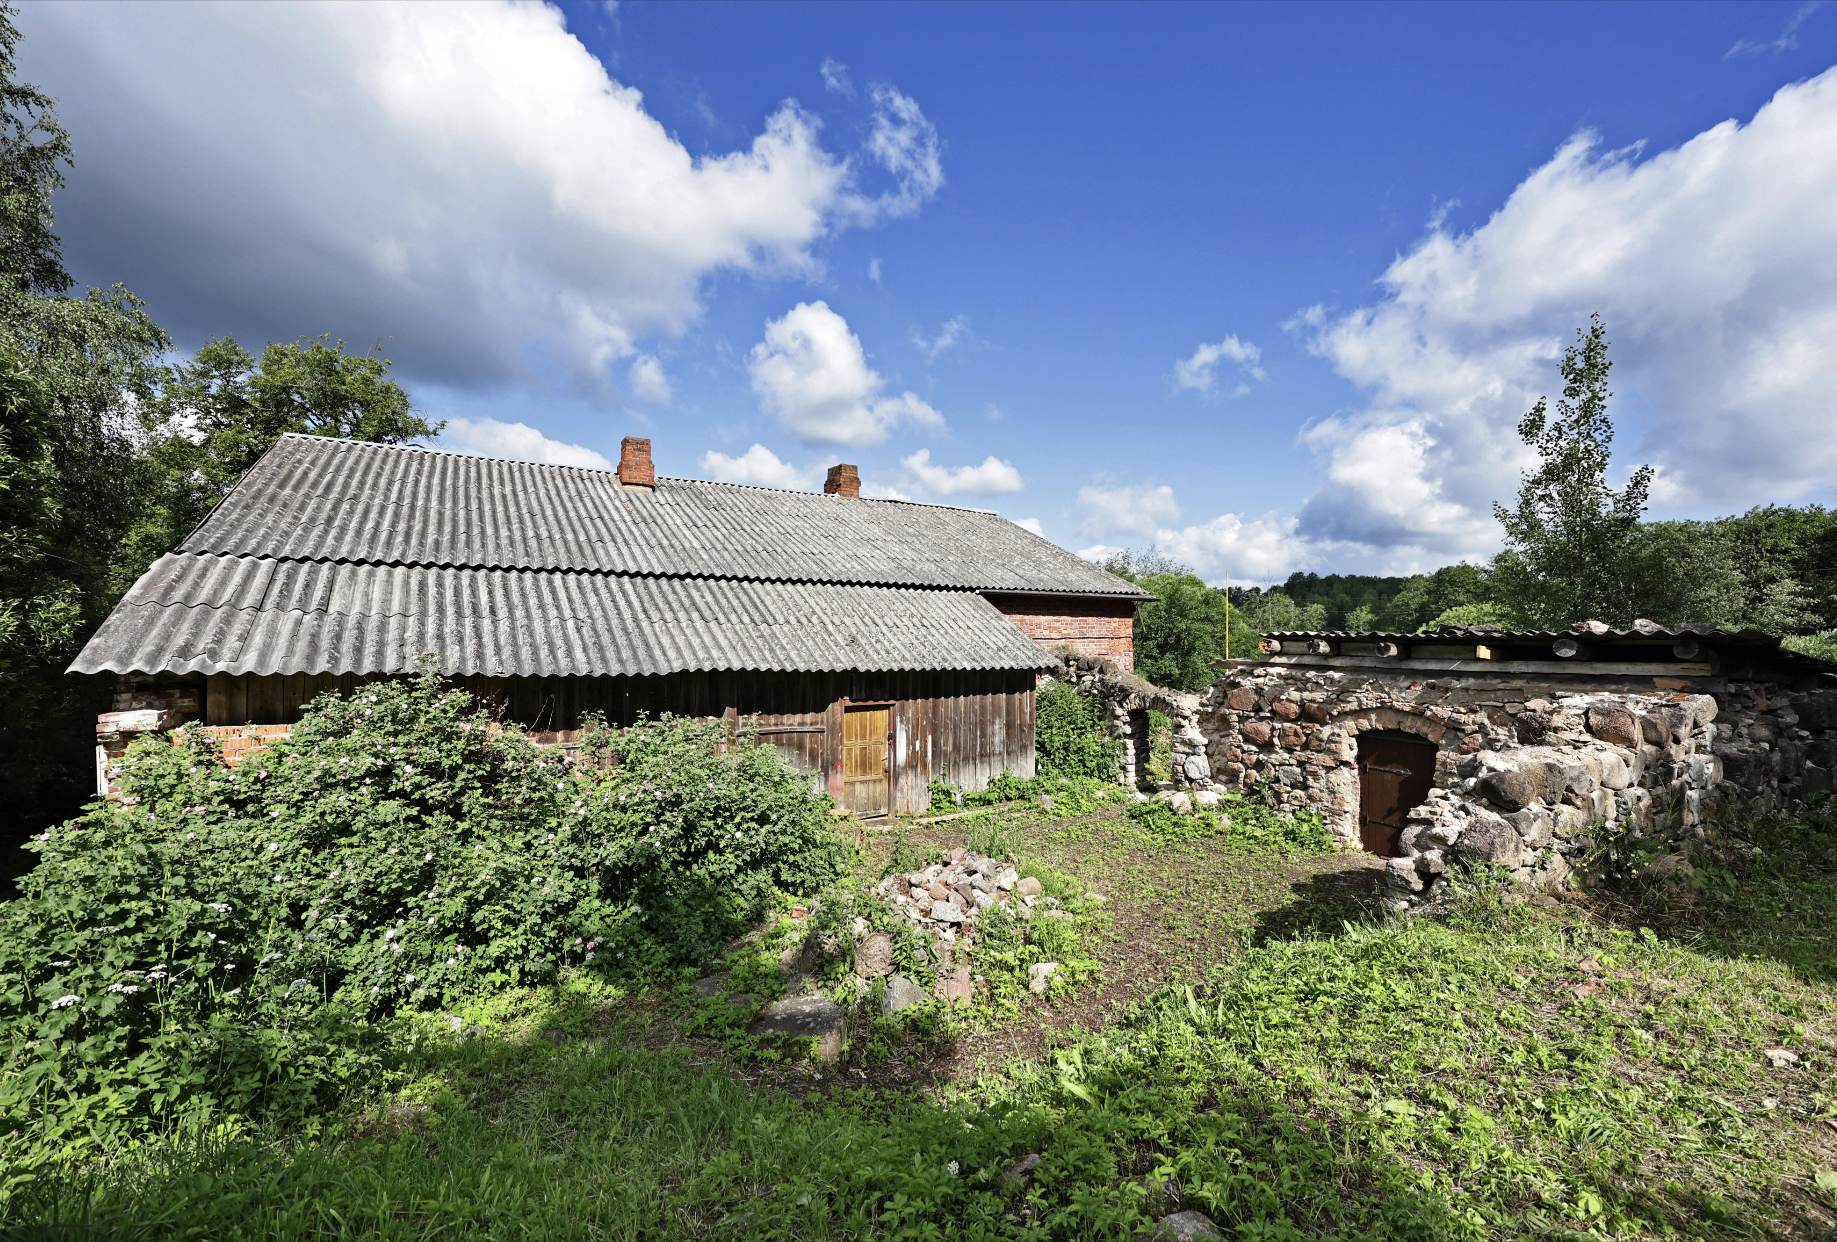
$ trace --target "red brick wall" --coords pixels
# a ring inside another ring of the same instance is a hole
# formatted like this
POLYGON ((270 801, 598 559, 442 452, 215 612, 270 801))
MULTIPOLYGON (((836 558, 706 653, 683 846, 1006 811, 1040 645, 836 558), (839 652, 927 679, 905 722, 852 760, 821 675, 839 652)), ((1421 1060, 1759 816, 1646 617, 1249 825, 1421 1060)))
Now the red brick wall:
POLYGON ((1079 654, 1109 659, 1124 671, 1134 671, 1133 627, 1134 601, 991 594, 987 598, 1024 632, 1049 649, 1067 645, 1079 654))

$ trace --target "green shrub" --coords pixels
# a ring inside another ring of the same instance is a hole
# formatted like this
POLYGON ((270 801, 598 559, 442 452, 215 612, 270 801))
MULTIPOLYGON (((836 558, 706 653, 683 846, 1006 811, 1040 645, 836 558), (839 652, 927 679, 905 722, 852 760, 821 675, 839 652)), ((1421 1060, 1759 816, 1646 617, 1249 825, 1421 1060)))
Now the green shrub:
POLYGON ((1108 782, 1115 779, 1121 760, 1121 740, 1111 736, 1105 707, 1096 697, 1055 679, 1042 686, 1036 696, 1036 753, 1041 777, 1084 777, 1108 782))
POLYGON ((1151 800, 1131 803, 1126 809, 1127 818, 1137 827, 1161 840, 1173 842, 1186 842, 1199 840, 1215 835, 1219 829, 1218 821, 1204 810, 1191 815, 1181 815, 1167 802, 1151 800))
POLYGON ((550 981, 568 964, 616 975, 656 971, 707 956, 766 909, 777 890, 810 891, 843 873, 848 849, 826 821, 829 803, 765 746, 716 751, 719 726, 667 719, 596 737, 596 749, 618 763, 580 768, 491 727, 472 699, 429 677, 318 699, 288 737, 231 769, 206 736, 141 742, 129 752, 121 803, 94 803, 83 817, 33 842, 41 861, 0 915, 0 1135, 57 1121, 77 1142, 119 1137, 133 1120, 195 1107, 221 1112, 309 1108, 313 1096, 342 1091, 381 1065, 387 1041, 369 1022, 406 1008, 444 1007, 503 987, 550 981))
POLYGON ((1231 822, 1227 842, 1236 847, 1259 852, 1288 853, 1330 853, 1340 847, 1319 813, 1303 811, 1287 816, 1262 803, 1234 794, 1226 797, 1220 808, 1231 822))

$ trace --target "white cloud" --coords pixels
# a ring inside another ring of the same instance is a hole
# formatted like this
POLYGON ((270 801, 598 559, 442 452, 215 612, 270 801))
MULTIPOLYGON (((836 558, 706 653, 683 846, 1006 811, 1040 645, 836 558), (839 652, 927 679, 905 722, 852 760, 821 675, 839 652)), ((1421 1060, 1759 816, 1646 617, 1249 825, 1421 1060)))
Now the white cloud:
POLYGON ((791 490, 819 491, 825 478, 825 469, 821 466, 798 467, 783 461, 763 445, 755 443, 747 452, 736 458, 714 451, 706 452, 700 462, 703 473, 715 481, 791 490))
POLYGON ((1798 30, 1805 20, 1822 5, 1823 0, 1809 0, 1797 8, 1779 35, 1774 40, 1757 43, 1747 40, 1739 40, 1723 55, 1725 60, 1738 56, 1760 55, 1770 51, 1775 55, 1798 48, 1798 30))
POLYGON ((817 274, 814 246, 840 225, 911 213, 943 184, 939 136, 913 99, 884 84, 870 92, 872 126, 864 151, 845 157, 820 146, 817 122, 792 102, 778 108, 751 142, 726 154, 693 155, 647 112, 640 92, 611 79, 550 4, 494 1, 460 5, 227 3, 156 6, 122 3, 30 5, 22 11, 22 75, 59 97, 63 122, 79 135, 84 157, 59 200, 59 225, 78 273, 126 282, 159 305, 162 321, 186 342, 235 324, 238 336, 262 341, 328 329, 352 341, 385 338, 404 375, 474 387, 555 376, 603 400, 614 397, 610 371, 647 337, 680 334, 700 316, 702 283, 713 273, 817 274), (855 184, 874 165, 891 173, 895 188, 873 195, 855 184))
POLYGON ((1044 532, 1040 519, 1035 517, 1020 519, 1011 519, 1014 524, 1037 536, 1044 538, 1044 532))
POLYGON ((895 396, 880 396, 887 380, 870 367, 859 339, 849 331, 846 321, 823 301, 799 304, 781 318, 767 323, 764 339, 751 350, 747 361, 753 388, 767 412, 773 414, 800 442, 869 447, 883 443, 892 429, 901 424, 941 430, 943 416, 910 390, 895 396))
POLYGON ((855 90, 846 66, 837 61, 832 57, 826 57, 819 68, 827 91, 851 98, 855 97, 855 90))
POLYGON ((672 387, 660 361, 654 356, 641 354, 634 360, 628 373, 632 396, 638 401, 659 405, 669 405, 673 397, 672 387))
POLYGON ((601 454, 586 447, 554 440, 524 423, 507 423, 487 418, 473 419, 455 418, 448 420, 438 439, 431 446, 440 450, 485 457, 604 470, 611 470, 614 464, 601 454))
POLYGON ((944 467, 930 464, 930 450, 922 449, 916 453, 901 460, 901 465, 923 490, 937 496, 967 496, 986 497, 1021 491, 1025 485, 1018 469, 990 454, 979 466, 944 467))
POLYGON ((870 280, 877 285, 881 283, 882 263, 877 256, 870 260, 867 271, 870 280))
POLYGON ((875 119, 866 149, 895 177, 899 188, 862 205, 869 217, 909 215, 944 186, 941 158, 941 141, 935 126, 922 112, 915 100, 888 84, 877 83, 868 88, 875 119))
MULTIPOLYGON (((1266 380, 1266 374, 1260 366, 1261 351, 1255 344, 1239 340, 1236 335, 1229 335, 1217 344, 1201 344, 1190 358, 1177 360, 1174 365, 1173 389, 1176 393, 1189 390, 1208 396, 1217 395, 1216 367, 1222 359, 1237 363, 1240 373, 1260 382, 1266 380)), ((1251 391, 1249 384, 1240 381, 1226 396, 1239 397, 1251 391)))
POLYGON ((1078 530, 1087 537, 1100 539, 1111 536, 1153 536, 1158 526, 1179 520, 1181 509, 1170 486, 1086 486, 1079 489, 1077 503, 1084 514, 1078 530))
POLYGON ((958 315, 942 324, 936 337, 929 340, 917 329, 913 329, 910 334, 913 344, 929 363, 935 363, 939 357, 962 342, 968 335, 970 324, 966 317, 958 315))
POLYGON ((1491 552, 1499 538, 1489 505, 1512 496, 1527 455, 1514 432, 1518 420, 1541 394, 1558 395, 1560 353, 1591 312, 1602 312, 1612 341, 1620 470, 1650 460, 1666 483, 1656 495, 1675 511, 1725 511, 1819 493, 1837 473, 1837 439, 1829 435, 1837 390, 1837 103, 1837 69, 1781 90, 1745 125, 1730 120, 1649 159, 1637 148, 1603 153, 1592 134, 1577 135, 1521 184, 1487 223, 1458 236, 1436 228, 1385 272, 1380 302, 1335 318, 1317 310, 1296 317, 1315 351, 1372 395, 1366 408, 1312 425, 1303 440, 1327 458, 1329 482, 1304 505, 1296 532, 1303 540, 1364 544, 1392 558, 1436 563, 1491 552))
POLYGON ((905 501, 912 501, 914 497, 893 486, 864 479, 861 488, 861 496, 870 499, 883 499, 905 501))

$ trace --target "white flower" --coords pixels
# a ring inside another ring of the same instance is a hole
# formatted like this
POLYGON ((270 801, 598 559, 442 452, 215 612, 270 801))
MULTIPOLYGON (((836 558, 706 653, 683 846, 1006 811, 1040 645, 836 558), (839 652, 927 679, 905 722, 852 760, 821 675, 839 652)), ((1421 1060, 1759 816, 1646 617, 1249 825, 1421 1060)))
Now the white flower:
POLYGON ((275 875, 273 878, 273 882, 278 883, 284 883, 284 876, 280 875, 275 875))
POLYGON ((69 994, 59 998, 52 1003, 52 1008, 57 1009, 61 1009, 77 1003, 80 998, 74 994, 69 994))
POLYGON ((107 991, 113 993, 128 995, 134 994, 139 990, 138 986, 126 985, 119 983, 109 985, 107 991))
POLYGON ((278 817, 281 813, 279 809, 275 809, 270 811, 270 817, 278 817))
POLYGON ((231 906, 227 903, 209 903, 211 908, 221 913, 230 911, 231 906))
POLYGON ((348 764, 351 760, 347 757, 338 759, 340 764, 348 764))
POLYGON ((436 921, 436 917, 430 917, 426 920, 429 925, 433 925, 436 921))
POLYGON ((450 966, 456 964, 456 958, 448 958, 446 964, 450 966))
POLYGON ((63 961, 54 961, 49 964, 58 967, 68 967, 72 962, 65 960, 63 961))
POLYGON ((411 984, 415 982, 416 976, 411 974, 404 977, 404 981, 411 984))
POLYGON ((397 933, 393 928, 385 932, 385 940, 390 940, 394 938, 397 933))
POLYGON ((270 843, 267 847, 270 852, 275 852, 280 848, 278 843, 270 843))
POLYGON ((196 833, 186 833, 186 840, 192 840, 196 838, 196 833))
POLYGON ((226 995, 231 996, 239 995, 241 991, 240 987, 229 991, 226 995))

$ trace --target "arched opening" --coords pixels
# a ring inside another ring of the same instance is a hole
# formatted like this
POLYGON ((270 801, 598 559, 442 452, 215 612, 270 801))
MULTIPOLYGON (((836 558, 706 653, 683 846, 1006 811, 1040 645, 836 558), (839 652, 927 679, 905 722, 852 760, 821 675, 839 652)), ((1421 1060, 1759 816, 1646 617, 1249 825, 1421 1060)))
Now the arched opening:
POLYGON ((1360 815, 1359 834, 1364 849, 1384 857, 1397 856, 1406 815, 1425 800, 1433 784, 1437 747, 1433 741, 1402 730, 1370 730, 1358 734, 1358 759, 1360 815))

